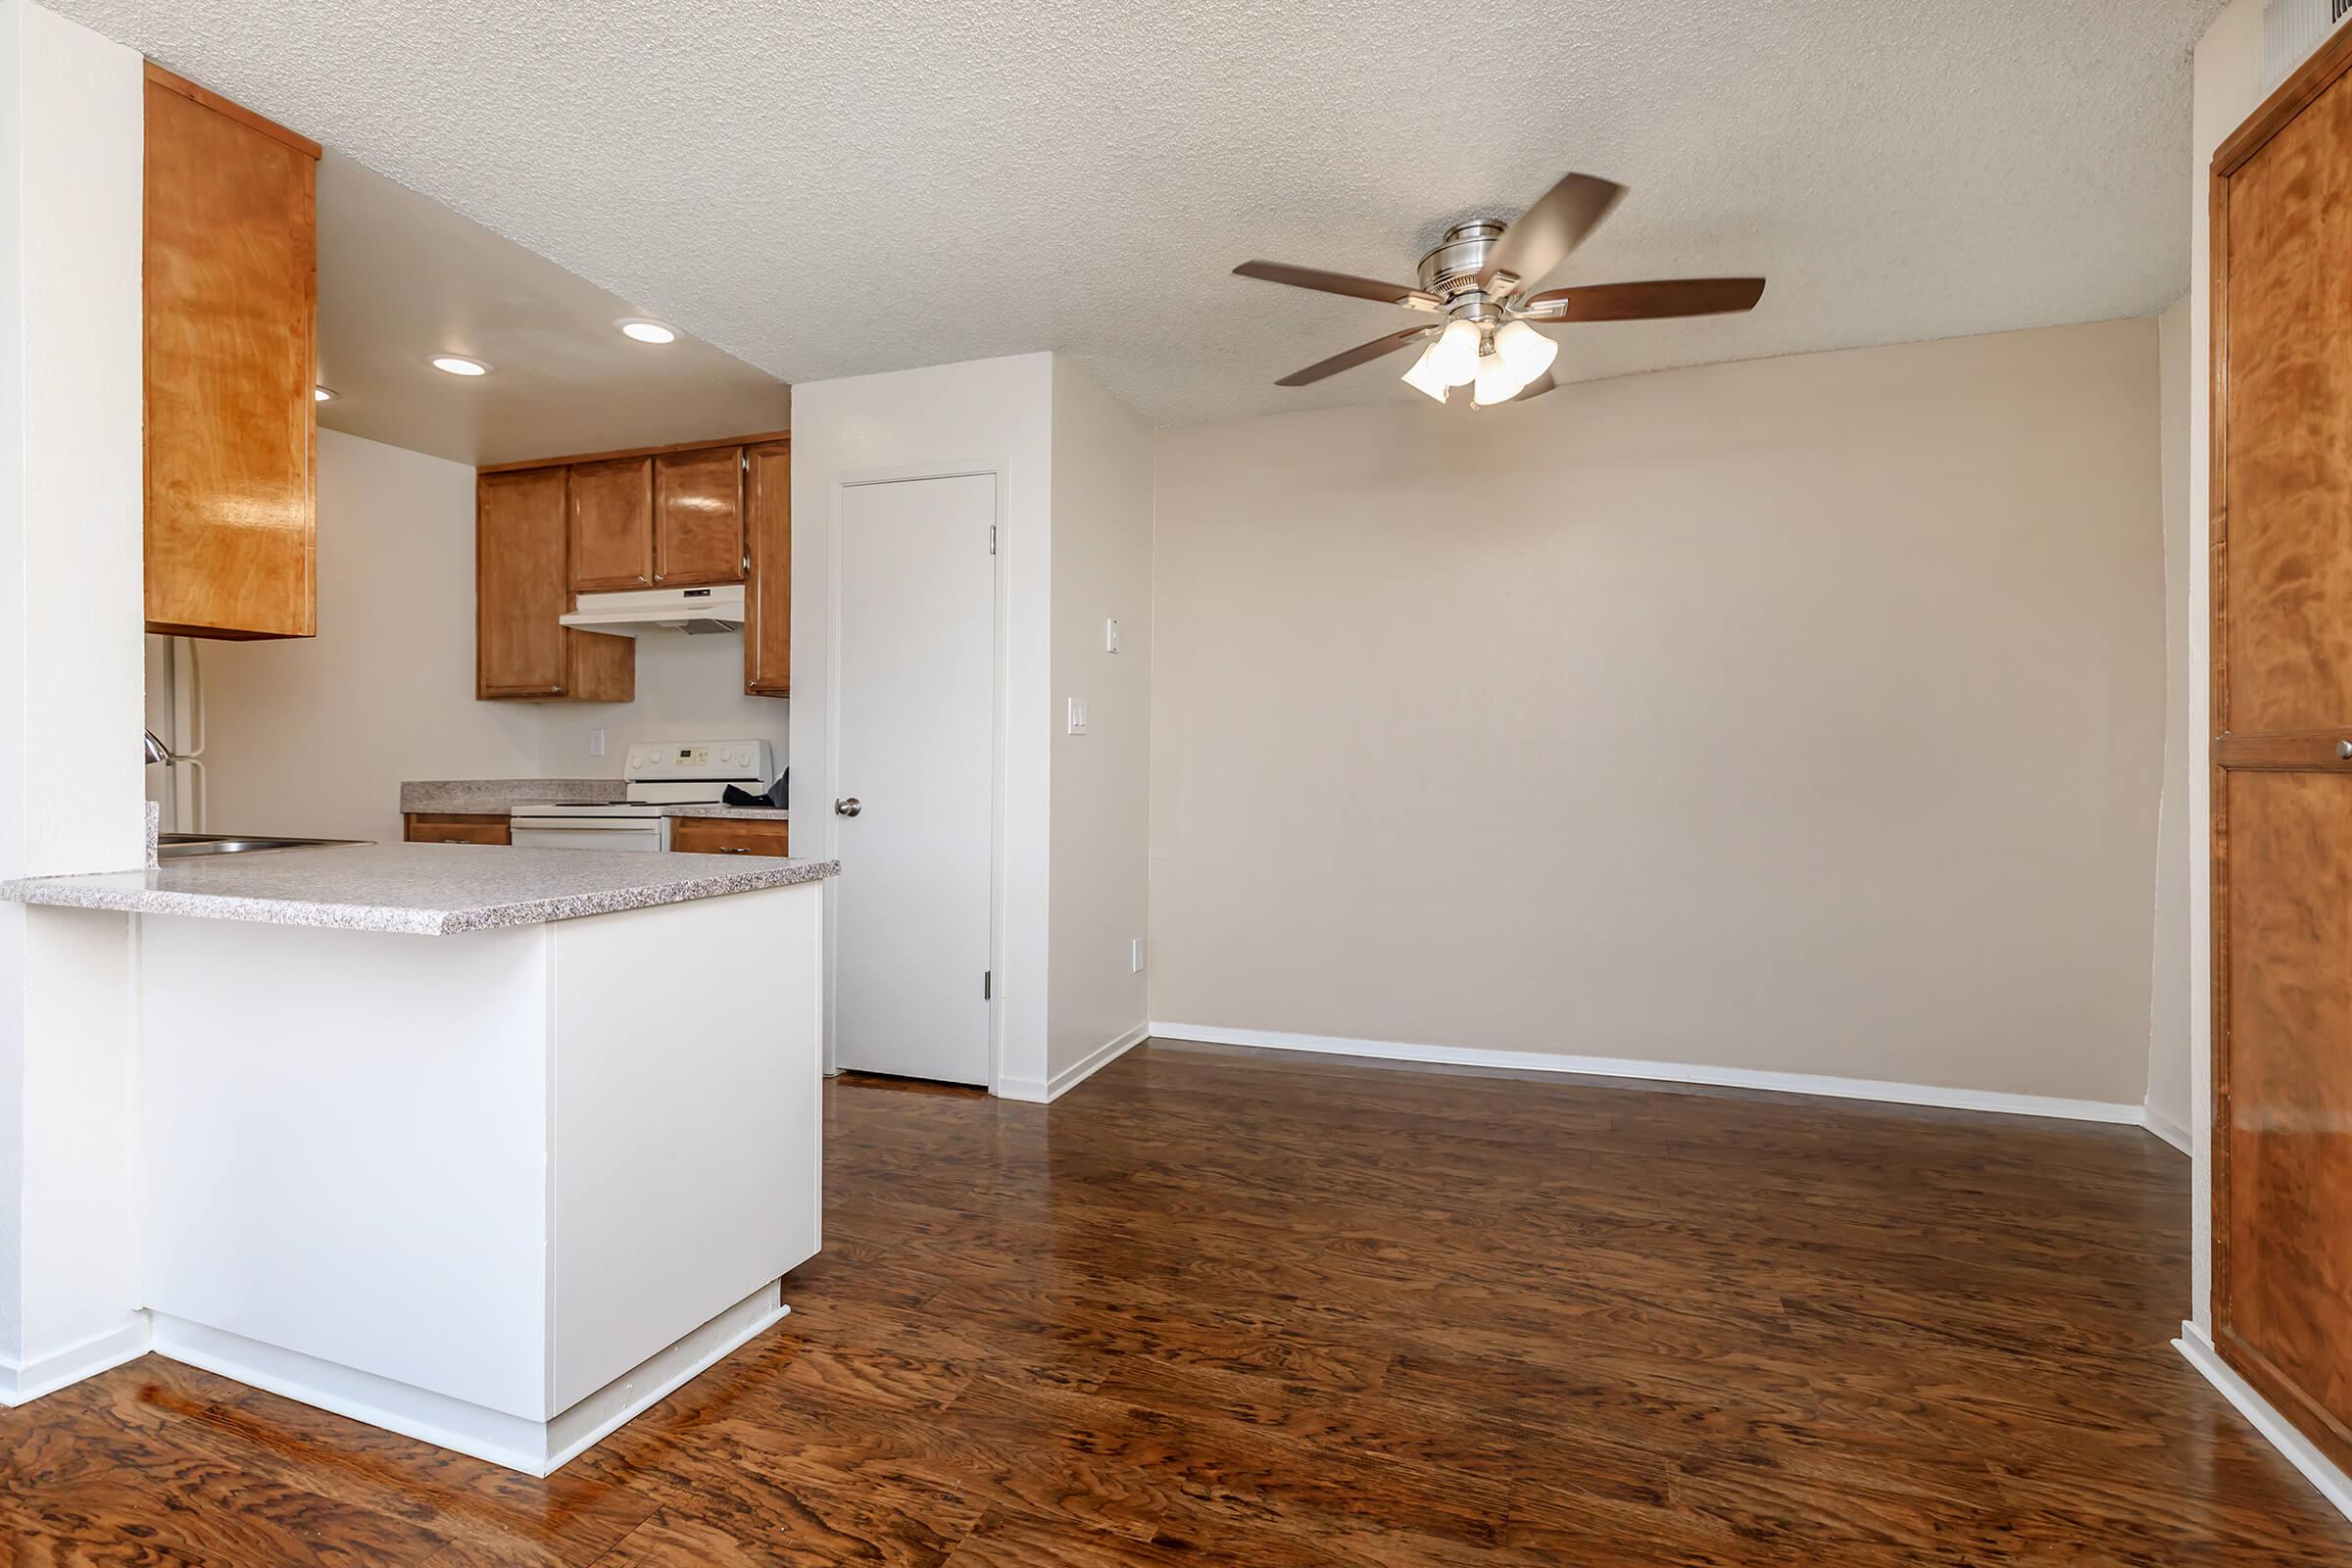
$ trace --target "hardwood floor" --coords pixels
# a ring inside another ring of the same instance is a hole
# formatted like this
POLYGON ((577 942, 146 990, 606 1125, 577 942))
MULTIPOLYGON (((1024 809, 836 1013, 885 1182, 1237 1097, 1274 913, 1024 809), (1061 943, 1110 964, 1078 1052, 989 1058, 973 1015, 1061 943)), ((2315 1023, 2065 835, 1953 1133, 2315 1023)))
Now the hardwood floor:
POLYGON ((1132 1053, 1051 1108, 859 1083, 829 1092, 826 1251, 787 1282, 793 1317, 553 1478, 534 1482, 150 1357, 0 1417, 0 1516, 13 1564, 773 1565, 1383 1565, 2346 1564, 2352 1532, 2168 1347, 2187 1299, 2187 1161, 2137 1130, 1702 1091, 1402 1069, 1158 1044, 1132 1053))

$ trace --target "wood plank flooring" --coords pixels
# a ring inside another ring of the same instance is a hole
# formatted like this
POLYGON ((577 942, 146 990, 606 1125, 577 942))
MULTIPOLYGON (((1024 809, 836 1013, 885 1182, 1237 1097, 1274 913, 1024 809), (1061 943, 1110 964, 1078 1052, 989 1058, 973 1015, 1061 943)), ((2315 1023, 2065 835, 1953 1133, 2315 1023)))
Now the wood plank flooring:
POLYGON ((793 1317, 547 1482, 528 1480, 150 1357, 0 1417, 0 1539, 8 1564, 778 1565, 1425 1565, 2337 1564, 2352 1562, 2352 1531, 2167 1347, 2187 1302, 2187 1161, 2137 1130, 1760 1096, 1416 1070, 1158 1043, 1130 1054, 1051 1108, 859 1083, 829 1092, 826 1251, 788 1282, 793 1317))

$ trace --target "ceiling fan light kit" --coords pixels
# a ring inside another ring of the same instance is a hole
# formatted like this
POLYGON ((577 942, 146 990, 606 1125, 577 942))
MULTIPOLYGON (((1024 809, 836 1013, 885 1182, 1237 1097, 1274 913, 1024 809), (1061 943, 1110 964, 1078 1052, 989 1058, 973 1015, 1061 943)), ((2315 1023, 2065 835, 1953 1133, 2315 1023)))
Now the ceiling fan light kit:
POLYGON ((1279 263, 1249 261, 1234 269, 1236 274, 1444 316, 1446 323, 1405 329, 1355 347, 1278 380, 1277 385, 1302 386, 1419 342, 1423 348, 1401 380, 1443 404, 1453 387, 1469 384, 1476 407, 1541 396, 1557 385, 1548 373, 1560 346, 1529 322, 1651 319, 1743 311, 1753 308, 1765 288, 1763 278, 1710 278, 1595 285, 1528 293, 1592 232, 1626 192, 1614 182, 1572 172, 1515 220, 1482 220, 1453 226, 1421 260, 1414 287, 1279 263))

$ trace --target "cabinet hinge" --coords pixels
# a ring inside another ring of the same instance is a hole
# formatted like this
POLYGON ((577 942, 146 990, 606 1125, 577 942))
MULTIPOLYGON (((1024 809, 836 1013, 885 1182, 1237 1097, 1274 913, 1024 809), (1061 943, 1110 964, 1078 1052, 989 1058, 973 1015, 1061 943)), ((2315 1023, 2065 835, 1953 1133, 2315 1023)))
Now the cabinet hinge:
POLYGON ((993 970, 983 972, 983 997, 984 1001, 993 999, 993 970))
POLYGON ((997 525, 991 524, 989 531, 989 553, 994 557, 998 552, 997 525))

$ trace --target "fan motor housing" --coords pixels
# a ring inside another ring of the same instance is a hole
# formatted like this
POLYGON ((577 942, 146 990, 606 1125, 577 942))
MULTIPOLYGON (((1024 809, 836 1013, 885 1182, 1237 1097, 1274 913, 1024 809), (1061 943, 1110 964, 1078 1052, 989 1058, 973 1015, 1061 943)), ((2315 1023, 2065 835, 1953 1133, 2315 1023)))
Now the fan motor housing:
POLYGON ((1422 257, 1418 271, 1420 287, 1451 303, 1457 296, 1476 290, 1478 276, 1507 225, 1499 220, 1482 220, 1459 224, 1447 230, 1440 244, 1422 257))

